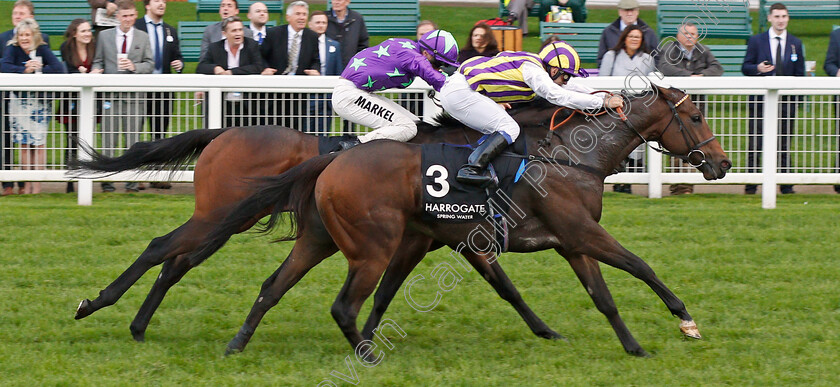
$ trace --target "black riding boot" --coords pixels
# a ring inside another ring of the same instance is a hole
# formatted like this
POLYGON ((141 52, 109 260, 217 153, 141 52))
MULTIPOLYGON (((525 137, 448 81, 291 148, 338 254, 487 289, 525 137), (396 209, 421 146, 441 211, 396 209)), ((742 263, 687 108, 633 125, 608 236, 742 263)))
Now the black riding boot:
POLYGON ((468 159, 468 164, 461 167, 456 177, 457 181, 465 184, 482 186, 486 184, 491 180, 491 176, 485 170, 490 161, 500 154, 509 144, 503 135, 499 132, 494 132, 490 137, 473 150, 468 159))

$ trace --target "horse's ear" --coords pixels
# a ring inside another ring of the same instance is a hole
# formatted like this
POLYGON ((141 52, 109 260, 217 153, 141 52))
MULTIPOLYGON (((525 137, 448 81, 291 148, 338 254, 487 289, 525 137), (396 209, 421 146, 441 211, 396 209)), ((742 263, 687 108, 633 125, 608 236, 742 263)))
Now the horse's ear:
POLYGON ((665 99, 672 102, 676 100, 677 99, 675 95, 673 94, 673 90, 674 89, 661 86, 654 83, 650 84, 655 88, 656 88, 655 92, 660 95, 665 99))
POLYGON ((689 94, 684 91, 673 87, 665 87, 654 84, 652 85, 657 88, 660 95, 668 101, 675 103, 681 99, 682 95, 679 94, 689 94))

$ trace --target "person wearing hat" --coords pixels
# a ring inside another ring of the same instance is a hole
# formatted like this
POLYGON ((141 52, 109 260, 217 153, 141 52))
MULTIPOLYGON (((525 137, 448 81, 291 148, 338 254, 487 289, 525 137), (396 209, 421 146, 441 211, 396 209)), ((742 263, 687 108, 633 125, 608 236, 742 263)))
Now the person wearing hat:
POLYGON ((441 88, 440 101, 445 111, 462 123, 489 136, 469 156, 468 163, 459 170, 455 180, 465 184, 483 186, 491 180, 485 169, 492 160, 517 139, 520 133, 520 126, 504 109, 510 107, 509 103, 529 101, 539 96, 556 105, 579 109, 599 109, 603 107, 615 108, 623 106, 622 97, 611 95, 604 96, 590 94, 593 90, 585 86, 566 84, 573 77, 587 77, 587 72, 580 68, 580 59, 577 51, 564 41, 555 41, 543 47, 539 53, 505 51, 493 57, 478 56, 466 60, 441 88))
POLYGON ((601 35, 597 58, 597 65, 600 67, 603 58, 606 52, 616 46, 625 27, 629 25, 638 25, 644 34, 643 40, 648 52, 655 52, 659 42, 656 32, 647 24, 642 20, 638 18, 640 6, 638 0, 620 0, 618 3, 618 10, 619 18, 605 28, 601 35))

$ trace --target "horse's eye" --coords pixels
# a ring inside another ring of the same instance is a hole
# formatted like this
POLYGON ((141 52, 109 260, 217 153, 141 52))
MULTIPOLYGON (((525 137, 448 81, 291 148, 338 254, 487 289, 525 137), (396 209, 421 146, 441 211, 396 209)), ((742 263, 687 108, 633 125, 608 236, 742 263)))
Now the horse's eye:
POLYGON ((695 123, 700 123, 701 121, 701 116, 699 115, 693 115, 691 118, 691 120, 695 123))

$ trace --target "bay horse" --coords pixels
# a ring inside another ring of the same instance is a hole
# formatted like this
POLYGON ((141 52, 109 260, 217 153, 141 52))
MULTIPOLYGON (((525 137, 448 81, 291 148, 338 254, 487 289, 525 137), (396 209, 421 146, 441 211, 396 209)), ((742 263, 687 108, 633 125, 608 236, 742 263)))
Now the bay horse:
MULTIPOLYGON (((424 242, 405 254, 425 254, 427 245, 437 240, 458 251, 458 245, 467 240, 476 224, 435 223, 422 218, 421 148, 417 145, 377 140, 340 153, 315 157, 276 177, 262 178, 255 193, 241 202, 189 258, 196 265, 221 247, 244 223, 252 221, 266 206, 275 208, 266 226, 274 227, 284 209, 293 211, 293 229, 286 239, 298 240, 286 260, 265 282, 244 324, 227 346, 226 353, 242 352, 263 317, 309 270, 331 254, 336 245, 348 260, 348 276, 330 311, 353 348, 371 337, 389 303, 405 278, 389 274, 393 254, 404 247, 404 234, 417 236, 412 240, 424 242), (371 315, 360 334, 355 320, 361 306, 382 276, 371 315)), ((599 310, 606 316, 626 352, 639 356, 648 356, 622 321, 600 270, 598 261, 625 271, 645 282, 680 320, 680 331, 688 337, 701 339, 697 326, 681 301, 641 258, 624 248, 600 225, 604 179, 638 144, 656 140, 675 155, 690 160, 709 181, 724 177, 731 164, 700 112, 683 91, 654 86, 649 92, 626 97, 628 115, 604 115, 598 118, 600 129, 594 129, 592 120, 580 115, 571 117, 568 130, 551 132, 543 125, 522 126, 531 154, 525 174, 529 184, 519 183, 513 189, 512 200, 525 216, 510 232, 509 252, 530 252, 554 249, 567 260, 599 310), (532 153, 541 148, 550 150, 548 157, 532 153)), ((470 248, 459 251, 467 259, 494 259, 495 250, 470 248)))
MULTIPOLYGON (((116 279, 99 293, 98 298, 82 300, 76 310, 75 319, 85 318, 100 309, 114 304, 149 269, 163 263, 161 272, 129 327, 133 338, 142 342, 151 319, 169 289, 194 267, 184 256, 194 251, 202 239, 235 208, 235 204, 252 193, 253 187, 249 186, 247 178, 277 175, 305 161, 318 155, 318 137, 282 126, 258 126, 226 129, 199 129, 156 141, 135 143, 120 157, 106 157, 83 143, 84 151, 90 156, 90 160, 76 162, 74 174, 78 176, 89 174, 104 174, 139 169, 154 170, 177 169, 197 158, 194 172, 195 209, 189 220, 166 235, 154 238, 134 262, 116 279)), ((507 276, 497 262, 488 263, 481 259, 469 262, 504 299, 510 302, 537 336, 552 339, 562 337, 543 323, 524 302, 507 276)), ((465 127, 443 128, 420 122, 413 143, 428 143, 443 142, 455 144, 474 143, 482 135, 465 127)), ((550 118, 544 114, 535 114, 533 104, 523 104, 512 112, 512 116, 524 125, 545 124, 550 118)), ((426 254, 421 255, 396 253, 390 271, 406 271, 398 276, 406 276, 426 254)), ((406 251, 420 249, 435 250, 443 245, 411 240, 408 234, 405 241, 406 251)), ((262 216, 258 216, 242 224, 237 232, 243 232, 251 228, 262 216)), ((261 214, 269 214, 271 206, 261 209, 261 214)))

